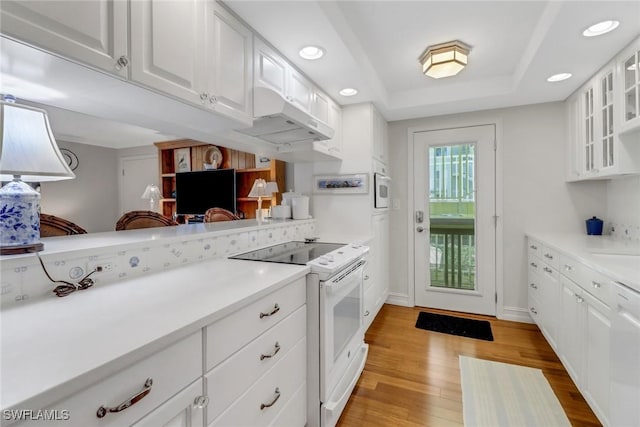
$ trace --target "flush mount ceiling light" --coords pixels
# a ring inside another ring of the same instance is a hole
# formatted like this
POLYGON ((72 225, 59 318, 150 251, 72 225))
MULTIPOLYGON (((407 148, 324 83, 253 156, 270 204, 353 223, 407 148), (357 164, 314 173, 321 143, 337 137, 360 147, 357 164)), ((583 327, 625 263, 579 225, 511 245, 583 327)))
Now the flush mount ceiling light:
POLYGON ((603 21, 595 24, 583 31, 583 36, 588 37, 592 37, 602 35, 614 30, 619 26, 619 21, 611 20, 606 20, 608 21, 603 21))
POLYGON ((570 73, 558 73, 560 74, 556 74, 549 77, 547 79, 548 82, 557 82, 565 80, 570 78, 573 75, 570 73))
POLYGON ((324 54, 324 50, 318 46, 314 46, 310 45, 311 46, 306 46, 302 48, 299 52, 299 54, 303 59, 312 60, 320 59, 324 54))
POLYGON ((357 89, 351 88, 345 88, 339 91, 339 93, 340 95, 345 96, 347 97, 356 95, 358 93, 357 89))
POLYGON ((426 75, 433 78, 442 78, 457 75, 467 64, 467 58, 470 51, 470 47, 464 43, 457 40, 450 42, 429 46, 420 57, 419 61, 422 66, 422 72, 426 75))

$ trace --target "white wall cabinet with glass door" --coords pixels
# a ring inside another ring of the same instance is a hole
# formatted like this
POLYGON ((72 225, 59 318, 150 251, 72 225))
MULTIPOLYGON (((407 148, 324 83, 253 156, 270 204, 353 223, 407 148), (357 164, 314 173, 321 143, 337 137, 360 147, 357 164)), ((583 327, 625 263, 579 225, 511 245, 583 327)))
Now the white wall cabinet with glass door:
POLYGON ((81 2, 73 1, 64 2, 40 1, 2 1, 0 6, 2 26, 0 30, 2 34, 43 49, 123 77, 127 77, 129 60, 128 45, 128 2, 111 0, 81 2))
POLYGON ((619 54, 567 100, 568 139, 569 143, 567 181, 609 178, 625 174, 640 173, 640 122, 637 111, 638 106, 639 76, 637 69, 638 54, 640 42, 637 41, 619 54))

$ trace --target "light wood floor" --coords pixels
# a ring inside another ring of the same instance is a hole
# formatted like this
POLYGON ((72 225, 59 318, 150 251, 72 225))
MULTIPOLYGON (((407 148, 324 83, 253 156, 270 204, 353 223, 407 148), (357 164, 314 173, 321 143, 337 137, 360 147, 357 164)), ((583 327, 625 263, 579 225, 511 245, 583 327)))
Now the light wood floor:
POLYGON ((369 345, 369 354, 364 371, 338 423, 338 427, 383 426, 463 426, 462 397, 458 356, 463 355, 484 359, 528 366, 541 369, 551 385, 573 426, 597 426, 601 425, 582 397, 555 354, 535 325, 497 320, 491 317, 413 308, 385 305, 367 332, 365 340, 369 345), (414 328, 419 311, 428 311, 490 321, 494 338, 493 342, 443 334, 414 328))

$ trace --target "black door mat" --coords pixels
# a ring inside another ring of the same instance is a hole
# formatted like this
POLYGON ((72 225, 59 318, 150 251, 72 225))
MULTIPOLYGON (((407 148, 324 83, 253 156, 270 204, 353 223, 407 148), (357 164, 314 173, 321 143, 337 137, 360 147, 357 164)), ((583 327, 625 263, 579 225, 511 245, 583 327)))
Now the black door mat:
POLYGON ((470 319, 424 312, 420 312, 415 327, 417 328, 466 337, 490 341, 493 341, 491 326, 489 321, 470 319))

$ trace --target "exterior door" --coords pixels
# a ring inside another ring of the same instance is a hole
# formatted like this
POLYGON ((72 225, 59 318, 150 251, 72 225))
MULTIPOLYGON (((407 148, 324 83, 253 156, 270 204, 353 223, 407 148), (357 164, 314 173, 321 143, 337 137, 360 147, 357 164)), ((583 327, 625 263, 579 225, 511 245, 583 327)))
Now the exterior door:
POLYGON ((418 306, 482 314, 495 315, 496 299, 496 273, 495 138, 495 125, 486 125, 414 133, 414 231, 415 301, 418 306))

